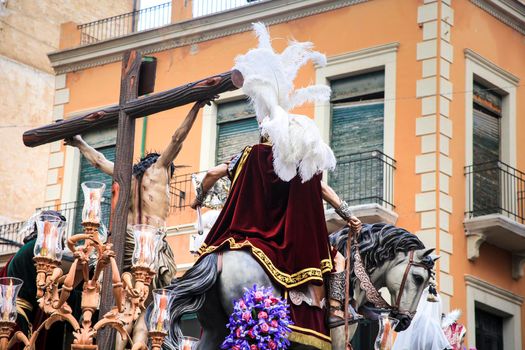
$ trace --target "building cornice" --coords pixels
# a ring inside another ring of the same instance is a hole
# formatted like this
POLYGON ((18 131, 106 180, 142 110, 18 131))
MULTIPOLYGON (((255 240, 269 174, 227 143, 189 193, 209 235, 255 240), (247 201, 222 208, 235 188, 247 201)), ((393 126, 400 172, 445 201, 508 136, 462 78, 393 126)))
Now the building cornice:
POLYGON ((465 275, 465 281, 466 285, 483 291, 487 293, 503 299, 507 301, 520 306, 523 304, 524 298, 521 296, 496 286, 490 283, 471 275, 465 275))
MULTIPOLYGON (((399 42, 393 42, 388 44, 380 45, 350 52, 339 55, 328 57, 326 66, 341 64, 353 61, 358 60, 364 59, 376 56, 391 53, 395 53, 398 51, 400 44, 399 42)), ((321 66, 316 65, 316 68, 321 68, 321 66)))
POLYGON ((158 28, 75 48, 54 52, 48 54, 52 66, 57 74, 65 73, 89 68, 121 60, 123 52, 135 48, 143 54, 149 54, 189 45, 251 30, 251 23, 261 21, 268 25, 273 25, 365 2, 370 0, 271 0, 207 16, 172 24, 158 28))
POLYGON ((519 85, 520 79, 515 75, 501 68, 492 62, 470 49, 467 48, 464 50, 465 58, 470 60, 476 63, 484 68, 515 86, 519 85))
POLYGON ((502 22, 516 30, 522 34, 525 34, 525 4, 524 4, 518 0, 469 0, 474 4, 487 12, 502 22))

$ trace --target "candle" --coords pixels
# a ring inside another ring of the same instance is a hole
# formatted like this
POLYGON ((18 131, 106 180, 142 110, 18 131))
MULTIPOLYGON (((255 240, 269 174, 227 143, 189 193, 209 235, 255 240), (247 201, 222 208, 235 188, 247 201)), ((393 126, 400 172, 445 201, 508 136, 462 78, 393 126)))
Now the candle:
POLYGON ((166 316, 168 301, 165 290, 162 290, 162 295, 160 296, 159 303, 159 311, 158 315, 157 322, 156 330, 160 332, 161 331, 163 330, 163 326, 166 316))
POLYGON ((23 283, 23 281, 17 278, 9 277, 0 278, 0 317, 2 321, 11 322, 15 322, 17 317, 16 306, 16 301, 18 293, 23 283))
POLYGON ((153 226, 141 224, 133 226, 134 241, 135 245, 132 260, 132 266, 140 266, 154 269, 156 248, 160 239, 160 235, 157 234, 158 229, 153 226))
POLYGON ((35 257, 44 257, 59 261, 62 256, 62 238, 65 228, 64 221, 59 217, 54 214, 42 214, 36 223, 38 234, 34 249, 34 253, 35 257))
POLYGON ((9 314, 11 313, 12 309, 13 306, 11 301, 13 300, 13 285, 12 280, 9 280, 9 284, 6 291, 5 296, 5 307, 3 311, 2 320, 4 321, 8 321, 9 319, 9 314))
POLYGON ((81 184, 82 189, 84 194, 84 205, 82 213, 82 218, 83 222, 100 223, 101 219, 101 202, 102 198, 105 188, 105 184, 100 182, 92 181, 88 181, 81 184))

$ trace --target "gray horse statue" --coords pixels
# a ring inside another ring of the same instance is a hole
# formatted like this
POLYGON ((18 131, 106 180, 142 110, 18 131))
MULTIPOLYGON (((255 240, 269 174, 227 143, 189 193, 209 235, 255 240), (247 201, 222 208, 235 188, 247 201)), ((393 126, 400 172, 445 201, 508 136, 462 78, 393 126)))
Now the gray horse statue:
MULTIPOLYGON (((203 332, 197 350, 218 350, 228 334, 226 326, 229 316, 233 310, 233 301, 241 298, 246 288, 250 288, 255 284, 259 286, 272 286, 277 297, 283 289, 274 283, 258 262, 246 251, 222 251, 222 269, 218 272, 218 254, 211 254, 204 257, 181 277, 174 280, 168 288, 173 290, 176 296, 171 306, 171 326, 170 333, 162 348, 166 350, 179 350, 178 343, 182 336, 180 325, 181 317, 186 313, 197 313, 203 332)), ((417 236, 401 228, 386 224, 363 225, 357 244, 364 267, 375 289, 386 287, 392 298, 388 309, 393 317, 400 319, 395 331, 403 331, 409 326, 423 290, 428 287, 436 257, 431 255, 433 249, 426 249, 417 236)), ((330 235, 330 241, 341 253, 345 253, 348 234, 348 227, 330 235)), ((332 349, 337 350, 346 350, 345 343, 344 325, 332 330, 332 349)), ((353 295, 357 302, 358 308, 366 307, 368 300, 354 274, 352 274, 353 295)), ((292 343, 290 349, 313 349, 302 345, 292 343)), ((349 339, 351 339, 357 326, 349 328, 349 339)))

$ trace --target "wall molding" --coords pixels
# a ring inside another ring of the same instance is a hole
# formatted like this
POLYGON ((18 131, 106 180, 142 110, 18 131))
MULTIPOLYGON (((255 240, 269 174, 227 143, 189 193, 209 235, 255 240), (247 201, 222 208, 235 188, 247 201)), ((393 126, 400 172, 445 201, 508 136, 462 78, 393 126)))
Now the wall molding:
POLYGON ((92 44, 55 52, 48 54, 52 66, 57 74, 71 72, 119 61, 126 50, 136 49, 143 54, 149 54, 206 41, 244 32, 251 31, 251 22, 262 21, 267 25, 273 25, 362 3, 370 0, 273 0, 259 3, 224 12, 172 24, 162 27, 92 44))
POLYGON ((522 34, 525 34, 525 5, 516 0, 469 0, 475 5, 484 10, 494 17, 522 34))
POLYGON ((466 286, 471 286, 490 294, 496 296, 521 307, 524 301, 524 297, 517 294, 511 292, 505 289, 501 288, 483 280, 471 275, 466 275, 464 276, 466 286))
POLYGON ((503 79, 507 81, 515 86, 518 86, 520 81, 519 77, 501 68, 489 60, 485 58, 471 49, 467 48, 464 51, 465 58, 468 59, 503 79))

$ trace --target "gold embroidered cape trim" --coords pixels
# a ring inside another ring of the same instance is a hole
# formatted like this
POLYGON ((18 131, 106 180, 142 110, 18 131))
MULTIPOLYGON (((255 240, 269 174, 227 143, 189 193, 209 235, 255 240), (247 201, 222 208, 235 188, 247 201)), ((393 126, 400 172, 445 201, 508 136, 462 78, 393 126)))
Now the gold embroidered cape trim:
POLYGON ((231 188, 234 185, 250 153, 253 147, 249 146, 244 149, 244 150, 238 165, 237 167, 233 178, 231 188))
MULTIPOLYGON (((315 347, 321 350, 332 350, 331 340, 325 340, 321 339, 316 336, 302 333, 304 329, 291 325, 293 326, 289 326, 293 331, 288 335, 288 339, 293 342, 298 343, 309 346, 315 347)), ((327 336, 323 336, 323 338, 327 336)))
POLYGON ((208 246, 204 244, 200 247, 199 252, 200 256, 206 255, 211 253, 229 243, 229 249, 236 250, 246 248, 250 248, 253 256, 261 263, 272 276, 274 280, 289 289, 313 280, 323 281, 323 274, 331 271, 333 267, 331 259, 323 259, 320 264, 320 268, 307 268, 291 274, 283 272, 276 268, 271 261, 262 250, 256 247, 250 242, 247 240, 237 243, 232 236, 217 246, 208 246))

